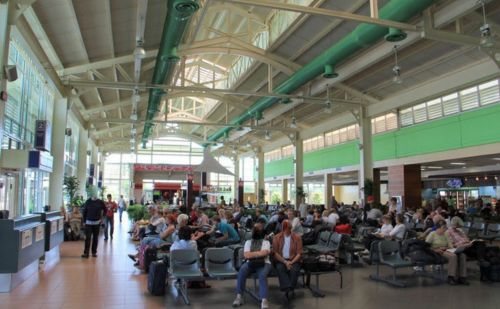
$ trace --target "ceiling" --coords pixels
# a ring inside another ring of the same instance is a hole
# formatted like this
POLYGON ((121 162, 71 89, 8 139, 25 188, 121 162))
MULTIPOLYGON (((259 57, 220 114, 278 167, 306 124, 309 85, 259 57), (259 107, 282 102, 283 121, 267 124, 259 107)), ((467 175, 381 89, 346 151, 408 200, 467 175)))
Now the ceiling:
MULTIPOLYGON (((227 80, 233 65, 247 58, 235 54, 236 46, 249 48, 258 34, 269 29, 269 22, 279 11, 275 9, 216 0, 202 0, 200 9, 193 18, 179 50, 184 59, 177 69, 174 85, 202 87, 212 94, 210 99, 194 94, 165 98, 160 112, 155 119, 161 121, 187 120, 195 124, 180 124, 176 133, 201 143, 221 126, 207 125, 211 123, 222 124, 245 111, 259 97, 250 94, 244 95, 240 92, 269 92, 269 67, 272 67, 272 82, 275 87, 296 70, 309 62, 349 33, 357 26, 357 22, 310 14, 300 14, 273 43, 261 49, 254 47, 253 62, 241 76, 230 83, 227 80), (215 52, 196 52, 204 44, 220 48, 215 52), (213 88, 231 90, 233 94, 213 92, 213 88)), ((132 82, 136 78, 133 55, 138 35, 143 31, 141 38, 147 56, 142 60, 138 83, 151 82, 155 61, 155 52, 159 47, 167 9, 165 0, 38 0, 21 18, 23 23, 27 23, 35 37, 46 36, 48 40, 43 47, 49 61, 63 82, 81 81, 132 82), (140 22, 141 11, 145 17, 144 24, 140 22), (148 5, 141 9, 141 3, 148 5)), ((389 44, 382 40, 352 55, 338 66, 338 72, 347 72, 330 82, 332 98, 371 104, 409 90, 419 84, 487 59, 488 55, 477 47, 422 38, 418 35, 399 43, 398 56, 404 79, 402 84, 392 83, 394 56, 393 52, 374 54, 376 50, 389 44), (373 57, 371 63, 355 70, 350 68, 368 57, 373 57)), ((75 86, 76 108, 99 146, 106 151, 129 151, 131 138, 132 90, 75 86)), ((345 104, 335 104, 332 113, 325 113, 322 104, 294 100, 292 105, 278 104, 264 111, 264 119, 258 124, 276 128, 288 126, 292 115, 296 117, 300 130, 310 129, 320 124, 333 123, 337 116, 358 106, 345 104)), ((440 30, 452 32, 459 28, 463 34, 478 37, 483 18, 478 4, 460 9, 459 4, 478 1, 453 1, 441 0, 431 9, 434 16, 457 10, 456 14, 439 26, 440 30)), ((283 137, 286 132, 273 131, 270 140, 265 139, 263 130, 232 130, 230 149, 236 145, 241 153, 258 146, 263 146, 283 137)), ((370 14, 369 0, 314 0, 309 6, 364 15, 370 14)), ((485 1, 488 20, 497 39, 500 32, 500 1, 485 1)), ((145 89, 140 91, 139 120, 144 119, 148 93, 145 89)), ((311 92, 311 96, 326 98, 326 87, 311 92)), ((165 133, 166 129, 164 123, 157 125, 155 137, 165 133)), ((139 124, 135 138, 140 139, 143 127, 139 124)), ((422 16, 415 16, 411 24, 421 23, 422 16)), ((319 75, 311 84, 325 83, 319 75)), ((379 0, 378 5, 382 6, 389 1, 379 0)))

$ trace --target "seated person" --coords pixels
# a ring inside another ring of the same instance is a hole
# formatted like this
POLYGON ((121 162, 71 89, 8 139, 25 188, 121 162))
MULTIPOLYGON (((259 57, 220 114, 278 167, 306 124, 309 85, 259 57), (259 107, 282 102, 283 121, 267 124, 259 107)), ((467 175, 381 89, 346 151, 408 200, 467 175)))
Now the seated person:
MULTIPOLYGON (((141 222, 136 222, 132 231, 132 239, 135 240, 139 240, 144 237, 147 231, 147 227, 142 227, 139 223, 141 222)), ((148 207, 149 221, 150 223, 160 218, 158 214, 157 209, 155 205, 150 204, 148 207)))
POLYGON ((312 209, 310 209, 307 214, 304 221, 303 226, 310 227, 312 226, 314 218, 314 210, 312 209))
POLYGON ((301 237, 291 232, 291 227, 288 220, 284 220, 282 224, 282 232, 276 235, 273 239, 273 253, 280 286, 280 290, 284 292, 287 299, 289 298, 289 293, 294 294, 294 290, 296 286, 298 278, 300 274, 302 249, 302 241, 301 237))
POLYGON ((339 224, 338 224, 334 227, 334 231, 337 233, 342 234, 352 235, 352 227, 349 220, 346 216, 341 216, 339 219, 339 224))
POLYGON ((372 243, 375 241, 390 237, 390 232, 392 231, 393 227, 391 223, 392 219, 390 215, 384 215, 382 219, 383 223, 382 227, 380 229, 373 233, 369 234, 364 238, 364 242, 366 250, 370 250, 372 243))
POLYGON ((466 270, 467 270, 466 263, 466 257, 464 253, 456 254, 449 251, 448 249, 454 249, 453 244, 450 239, 446 234, 447 226, 445 221, 442 220, 436 223, 436 230, 431 232, 426 238, 426 242, 430 244, 433 250, 448 260, 448 283, 451 285, 461 284, 465 285, 469 284, 466 278, 467 275, 466 270))
POLYGON ((304 231, 301 222, 297 215, 296 217, 296 213, 295 211, 290 209, 287 214, 288 214, 288 219, 291 224, 291 228, 293 233, 295 233, 301 237, 304 233, 304 231))
POLYGON ((245 242, 244 249, 244 258, 247 260, 242 265, 238 273, 237 280, 237 293, 236 298, 233 303, 233 307, 237 307, 243 305, 243 293, 245 292, 246 280, 252 273, 257 273, 259 281, 259 296, 261 300, 261 309, 268 309, 268 292, 267 277, 272 268, 269 256, 271 252, 269 241, 264 239, 264 231, 255 225, 252 231, 252 239, 245 242))
POLYGON ((226 210, 225 213, 225 217, 227 221, 228 224, 232 225, 235 230, 239 229, 238 228, 238 223, 235 219, 232 212, 230 210, 226 210))
POLYGON ((329 224, 333 227, 335 227, 339 218, 339 216, 336 208, 332 208, 329 215, 328 216, 328 224, 329 224))
POLYGON ((324 210, 322 213, 322 217, 321 218, 323 222, 323 223, 328 224, 328 220, 329 212, 328 210, 324 210))
POLYGON ((403 240, 406 232, 406 227, 404 224, 404 216, 401 214, 397 214, 396 217, 396 224, 393 229, 389 232, 389 237, 396 240, 403 240))
POLYGON ((377 227, 379 225, 379 221, 382 217, 383 215, 382 211, 377 207, 379 206, 373 206, 367 213, 366 218, 366 222, 371 226, 377 227))
POLYGON ((240 241, 239 235, 232 225, 225 223, 221 221, 220 217, 214 216, 213 220, 215 224, 212 230, 208 231, 206 234, 213 235, 217 229, 222 235, 222 236, 215 239, 215 246, 222 247, 230 245, 239 243, 240 241))
POLYGON ((183 249, 190 249, 197 250, 197 244, 195 240, 192 240, 192 231, 190 227, 188 226, 184 226, 179 229, 177 239, 175 240, 170 248, 170 251, 173 251, 183 249))
POLYGON ((464 252, 466 256, 470 258, 474 258, 481 262, 485 260, 486 245, 484 241, 479 240, 471 241, 464 231, 460 228, 464 225, 462 219, 456 216, 451 219, 450 226, 446 232, 447 237, 449 238, 452 244, 456 248, 464 248, 464 252))
POLYGON ((69 223, 74 237, 77 239, 81 238, 80 237, 82 222, 83 215, 80 212, 79 207, 75 205, 71 214, 69 219, 69 223))
POLYGON ((268 219, 266 215, 262 213, 262 212, 258 207, 255 211, 256 220, 260 218, 261 218, 266 221, 266 225, 267 224, 269 220, 268 219))
POLYGON ((207 215, 202 210, 198 208, 196 211, 197 215, 197 220, 195 225, 198 226, 210 225, 209 224, 209 219, 207 215))

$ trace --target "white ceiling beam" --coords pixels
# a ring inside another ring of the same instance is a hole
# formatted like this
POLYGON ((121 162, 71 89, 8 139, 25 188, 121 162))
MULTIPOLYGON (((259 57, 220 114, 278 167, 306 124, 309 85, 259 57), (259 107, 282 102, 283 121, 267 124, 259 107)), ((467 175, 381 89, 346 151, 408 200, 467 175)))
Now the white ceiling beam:
POLYGON ((88 63, 89 60, 87 59, 89 59, 87 51, 81 31, 76 14, 76 12, 72 0, 65 0, 70 10, 69 9, 71 17, 71 18, 68 19, 73 25, 75 29, 78 29, 77 34, 76 32, 77 38, 77 42, 80 46, 81 53, 82 52, 83 52, 85 56, 84 57, 88 63))
POLYGON ((358 90, 347 85, 343 83, 339 83, 335 85, 335 88, 339 89, 348 93, 351 95, 366 101, 373 104, 375 103, 379 103, 381 101, 377 99, 358 90))
MULTIPOLYGON (((124 56, 116 57, 108 59, 97 61, 90 63, 68 67, 58 72, 60 76, 67 76, 73 74, 79 74, 87 72, 92 69, 96 70, 110 67, 116 64, 124 64, 134 62, 134 55, 126 55, 124 56)), ((159 49, 147 50, 144 59, 153 58, 157 56, 158 50, 159 49)))
POLYGON ((407 31, 419 31, 415 25, 369 17, 364 15, 354 14, 342 11, 329 9, 317 8, 274 1, 262 0, 222 0, 222 1, 255 6, 260 6, 269 8, 309 14, 343 19, 362 23, 366 23, 380 26, 396 28, 407 31))
POLYGON ((43 49, 52 66, 54 70, 59 70, 63 69, 63 65, 52 44, 41 23, 35 13, 32 7, 30 6, 23 13, 25 18, 33 32, 38 42, 43 49))
POLYGON ((116 68, 120 73, 124 79, 128 82, 132 82, 133 81, 129 74, 128 73, 120 64, 116 64, 116 68))

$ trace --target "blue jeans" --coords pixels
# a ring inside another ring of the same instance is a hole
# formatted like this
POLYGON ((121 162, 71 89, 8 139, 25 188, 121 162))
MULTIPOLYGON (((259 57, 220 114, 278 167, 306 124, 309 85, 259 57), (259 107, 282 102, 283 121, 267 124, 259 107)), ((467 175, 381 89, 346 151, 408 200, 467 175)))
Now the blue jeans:
MULTIPOLYGON (((267 263, 264 266, 257 269, 255 271, 257 273, 259 282, 259 297, 262 299, 268 299, 268 291, 267 278, 269 273, 271 272, 272 268, 271 264, 267 263)), ((241 267, 238 273, 237 278, 237 288, 236 290, 237 294, 243 295, 245 290, 246 283, 246 279, 254 272, 249 266, 249 262, 245 262, 241 267)))
POLYGON ((141 245, 147 245, 151 246, 158 247, 167 242, 163 240, 158 235, 156 236, 148 236, 142 239, 141 241, 141 245))
POLYGON ((112 239, 113 235, 114 229, 114 222, 113 218, 108 218, 110 217, 105 216, 104 222, 105 224, 104 235, 105 239, 108 239, 108 229, 109 231, 109 235, 112 239))

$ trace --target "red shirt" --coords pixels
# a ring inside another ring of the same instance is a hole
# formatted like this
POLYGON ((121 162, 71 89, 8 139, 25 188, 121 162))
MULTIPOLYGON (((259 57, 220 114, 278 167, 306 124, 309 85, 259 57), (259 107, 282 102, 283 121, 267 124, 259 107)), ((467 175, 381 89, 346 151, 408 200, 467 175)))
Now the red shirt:
POLYGON ((351 235, 352 233, 352 229, 351 225, 347 224, 340 224, 335 227, 335 232, 341 234, 346 234, 351 235))
POLYGON ((113 201, 110 202, 108 201, 105 202, 106 208, 106 216, 109 218, 113 218, 114 214, 114 212, 116 212, 118 205, 113 201))

